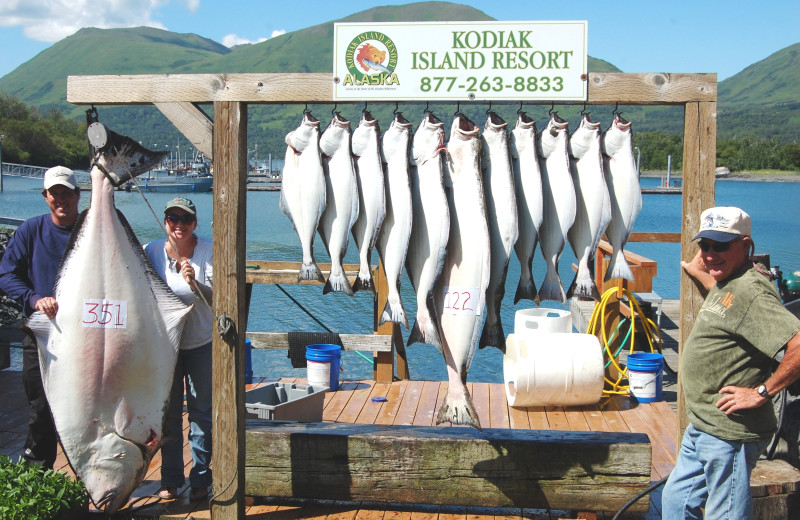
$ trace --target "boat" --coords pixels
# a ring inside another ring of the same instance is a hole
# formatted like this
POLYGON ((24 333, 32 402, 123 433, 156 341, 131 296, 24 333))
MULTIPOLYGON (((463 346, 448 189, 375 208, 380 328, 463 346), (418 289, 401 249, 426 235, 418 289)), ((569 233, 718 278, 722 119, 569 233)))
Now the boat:
POLYGON ((720 166, 715 168, 715 177, 717 178, 729 176, 731 172, 728 167, 722 166, 720 166))
POLYGON ((131 186, 132 189, 136 189, 137 185, 139 190, 153 192, 208 192, 212 190, 213 186, 213 176, 209 174, 199 173, 197 171, 181 170, 155 169, 136 179, 136 183, 131 186))

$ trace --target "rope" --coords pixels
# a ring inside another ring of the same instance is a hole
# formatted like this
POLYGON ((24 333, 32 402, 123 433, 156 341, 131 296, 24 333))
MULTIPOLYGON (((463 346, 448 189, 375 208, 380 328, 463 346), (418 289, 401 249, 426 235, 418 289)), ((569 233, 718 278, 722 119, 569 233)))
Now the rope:
POLYGON ((623 295, 627 296, 629 305, 631 309, 631 317, 620 321, 609 338, 608 330, 601 324, 605 323, 606 309, 609 302, 618 292, 617 287, 606 290, 594 308, 587 331, 588 334, 601 335, 605 355, 608 359, 604 367, 606 369, 612 366, 618 371, 619 377, 615 380, 611 380, 607 375, 604 379, 609 388, 603 389, 603 396, 608 397, 615 395, 630 395, 630 386, 621 383, 628 378, 627 366, 623 367, 617 360, 626 343, 629 343, 629 354, 633 353, 635 344, 636 326, 637 317, 641 324, 641 329, 647 340, 651 352, 655 352, 662 353, 663 342, 660 329, 653 321, 645 316, 636 298, 626 289, 622 289, 623 295), (627 332, 616 352, 611 353, 611 345, 624 325, 629 325, 627 332), (654 346, 653 337, 658 337, 658 344, 654 346))

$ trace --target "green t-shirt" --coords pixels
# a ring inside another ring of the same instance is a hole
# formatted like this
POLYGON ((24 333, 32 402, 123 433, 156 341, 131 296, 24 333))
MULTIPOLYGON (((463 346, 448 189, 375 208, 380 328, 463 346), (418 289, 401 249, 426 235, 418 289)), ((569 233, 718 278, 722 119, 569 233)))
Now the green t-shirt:
POLYGON ((680 366, 681 382, 689 419, 697 429, 725 440, 750 441, 769 438, 778 428, 772 404, 727 415, 716 407, 716 402, 722 397, 718 390, 727 385, 755 388, 768 379, 773 368, 772 359, 800 329, 800 321, 783 307, 775 287, 766 277, 753 268, 742 274, 715 285, 708 294, 699 312, 683 352, 680 366))

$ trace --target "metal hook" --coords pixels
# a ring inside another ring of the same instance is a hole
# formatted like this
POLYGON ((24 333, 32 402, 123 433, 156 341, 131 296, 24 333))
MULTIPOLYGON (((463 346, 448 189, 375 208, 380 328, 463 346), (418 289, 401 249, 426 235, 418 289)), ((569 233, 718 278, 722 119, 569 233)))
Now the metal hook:
POLYGON ((454 115, 454 116, 459 114, 460 112, 460 101, 457 101, 457 106, 456 111, 454 115))
POLYGON ((618 115, 621 113, 618 110, 618 103, 615 103, 615 106, 612 112, 612 115, 618 115))
POLYGON ((492 101, 489 101, 489 105, 486 111, 486 115, 487 115, 491 112, 492 108, 492 101))
POLYGON ((523 104, 524 103, 520 102, 520 106, 518 110, 517 109, 517 114, 519 114, 523 113, 523 104))
POLYGON ((338 103, 335 103, 333 109, 332 107, 331 114, 332 116, 335 115, 336 108, 338 107, 338 103))
POLYGON ((86 110, 87 124, 88 125, 92 123, 100 121, 99 120, 98 115, 96 107, 92 104, 91 108, 86 110))
POLYGON ((309 106, 308 108, 308 103, 306 103, 304 108, 303 113, 304 114, 310 113, 309 106))
POLYGON ((586 111, 586 103, 584 103, 583 106, 583 108, 580 113, 581 116, 588 116, 589 114, 590 113, 586 111))
POLYGON ((366 111, 367 111, 368 107, 368 101, 365 101, 365 102, 363 110, 366 111))
POLYGON ((429 112, 429 101, 426 101, 426 106, 424 112, 429 112))
POLYGON ((396 105, 394 111, 393 109, 393 113, 395 116, 398 112, 399 108, 399 102, 396 102, 396 105))
POLYGON ((554 104, 551 104, 551 108, 548 111, 548 115, 552 116, 555 115, 557 116, 558 115, 557 111, 554 110, 554 104))

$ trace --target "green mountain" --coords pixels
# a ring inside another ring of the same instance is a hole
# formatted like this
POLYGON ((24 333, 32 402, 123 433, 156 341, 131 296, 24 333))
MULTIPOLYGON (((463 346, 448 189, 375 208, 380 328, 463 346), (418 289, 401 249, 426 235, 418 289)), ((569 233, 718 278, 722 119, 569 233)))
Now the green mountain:
MULTIPOLYGON (((240 46, 230 49, 194 34, 178 34, 152 28, 104 29, 85 28, 57 43, 0 79, 0 90, 29 105, 44 108, 57 107, 69 117, 81 118, 86 108, 66 103, 66 78, 70 75, 99 74, 230 73, 257 72, 327 72, 331 70, 334 21, 325 23, 279 36, 257 44, 240 46)), ((747 135, 777 137, 785 142, 796 141, 800 131, 800 103, 795 86, 800 72, 797 44, 780 51, 719 84, 718 135, 722 138, 747 135)), ((147 143, 173 143, 187 145, 185 138, 152 106, 122 106, 118 107, 98 107, 101 120, 116 131, 147 143)), ((469 21, 494 20, 486 14, 471 7, 449 2, 421 2, 408 5, 377 7, 336 20, 344 22, 438 21, 442 20, 469 21)), ((283 154, 283 135, 297 125, 303 107, 296 105, 278 106, 252 105, 249 110, 248 144, 264 153, 283 154)), ((625 117, 634 122, 637 131, 683 132, 683 110, 679 107, 620 107, 625 117)), ((589 72, 620 72, 612 63, 589 57, 589 72)), ((395 107, 383 103, 368 107, 380 120, 388 122, 395 107)), ((352 105, 333 108, 357 123, 362 106, 352 105)), ((536 106, 525 109, 540 122, 546 120, 548 107, 536 106)), ((513 121, 517 107, 506 105, 496 109, 501 116, 513 121)), ((593 120, 604 120, 611 112, 611 107, 594 107, 593 120)), ((480 121, 484 107, 471 106, 464 112, 480 121)), ((564 119, 576 118, 580 108, 562 107, 564 119)), ((327 117, 328 106, 310 107, 324 123, 327 117)), ((450 107, 434 107, 444 120, 450 107)), ((415 115, 407 114, 411 118, 422 114, 415 106, 415 115)))

